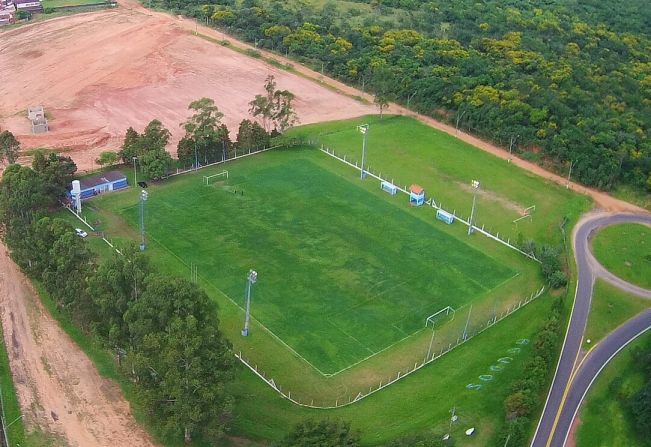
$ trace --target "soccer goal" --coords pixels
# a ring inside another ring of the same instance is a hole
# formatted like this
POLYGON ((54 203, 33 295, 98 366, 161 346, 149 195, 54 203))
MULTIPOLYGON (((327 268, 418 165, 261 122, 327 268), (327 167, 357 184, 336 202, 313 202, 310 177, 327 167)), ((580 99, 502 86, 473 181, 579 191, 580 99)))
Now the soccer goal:
POLYGON ((430 325, 434 325, 447 316, 451 314, 454 319, 455 310, 450 306, 446 306, 446 307, 431 315, 426 319, 426 327, 430 325))
POLYGON ((204 185, 209 185, 221 177, 225 177, 227 180, 229 177, 229 171, 225 170, 221 172, 216 174, 205 176, 203 176, 203 181, 204 185))

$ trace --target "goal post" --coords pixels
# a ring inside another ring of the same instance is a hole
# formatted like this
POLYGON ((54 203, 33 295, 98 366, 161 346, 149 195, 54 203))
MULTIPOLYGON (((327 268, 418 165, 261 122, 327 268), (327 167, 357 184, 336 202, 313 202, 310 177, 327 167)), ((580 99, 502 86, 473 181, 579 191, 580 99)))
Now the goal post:
POLYGON ((203 178, 203 184, 205 185, 209 185, 220 177, 225 177, 227 180, 229 177, 229 172, 226 170, 222 171, 222 172, 210 175, 204 175, 203 178))
POLYGON ((427 327, 431 324, 432 326, 439 322, 442 319, 451 314, 453 319, 456 311, 451 306, 447 306, 426 318, 425 326, 427 327))

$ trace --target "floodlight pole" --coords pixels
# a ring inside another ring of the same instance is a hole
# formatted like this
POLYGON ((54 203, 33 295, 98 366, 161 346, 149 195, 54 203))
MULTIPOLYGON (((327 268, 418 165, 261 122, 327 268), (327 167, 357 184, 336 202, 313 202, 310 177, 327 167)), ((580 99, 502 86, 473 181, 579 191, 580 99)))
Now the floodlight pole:
POLYGON ((365 177, 365 168, 364 170, 365 162, 365 155, 367 143, 367 137, 369 129, 369 125, 368 124, 365 124, 358 126, 358 130, 364 135, 363 138, 362 153, 360 178, 363 180, 365 177))
POLYGON ((137 174, 136 163, 137 157, 135 156, 133 157, 132 157, 134 169, 134 185, 137 185, 137 174))
POLYGON ((249 270, 247 278, 246 299, 245 319, 244 326, 243 330, 241 331, 241 335, 246 337, 249 333, 250 310, 251 294, 252 285, 257 281, 257 272, 253 270, 249 270))
POLYGON ((480 182, 476 180, 472 180, 473 196, 473 201, 471 213, 469 222, 468 235, 472 234, 474 230, 474 222, 476 202, 477 192, 480 186, 480 182))
POLYGON ((471 304, 468 315, 465 325, 463 335, 463 340, 465 341, 467 338, 467 332, 471 314, 472 310, 472 304, 471 304))
POLYGON ((144 212, 144 204, 148 197, 148 192, 144 190, 141 190, 140 199, 140 224, 141 238, 140 251, 144 251, 146 247, 145 240, 145 235, 144 212))

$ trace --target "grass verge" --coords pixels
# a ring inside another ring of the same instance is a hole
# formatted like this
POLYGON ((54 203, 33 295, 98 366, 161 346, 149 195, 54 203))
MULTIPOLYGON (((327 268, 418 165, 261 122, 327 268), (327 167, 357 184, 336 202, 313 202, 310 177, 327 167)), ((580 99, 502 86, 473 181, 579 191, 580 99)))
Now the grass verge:
POLYGON ((645 309, 651 306, 651 301, 626 293, 604 281, 599 279, 595 282, 591 308, 584 338, 584 348, 588 349, 616 328, 645 309), (586 342, 590 339, 590 343, 586 342))
POLYGON ((581 447, 596 447, 629 446, 645 447, 651 445, 651 439, 642 439, 635 433, 631 414, 626 406, 625 401, 644 385, 643 365, 635 361, 631 353, 634 349, 646 346, 651 342, 651 334, 647 333, 626 347, 601 373, 587 394, 586 399, 578 416, 580 422, 576 434, 576 446, 581 447))
POLYGON ((597 259, 607 270, 625 280, 644 288, 651 289, 651 227, 639 224, 620 224, 604 228, 593 238, 592 243, 593 253, 597 259))

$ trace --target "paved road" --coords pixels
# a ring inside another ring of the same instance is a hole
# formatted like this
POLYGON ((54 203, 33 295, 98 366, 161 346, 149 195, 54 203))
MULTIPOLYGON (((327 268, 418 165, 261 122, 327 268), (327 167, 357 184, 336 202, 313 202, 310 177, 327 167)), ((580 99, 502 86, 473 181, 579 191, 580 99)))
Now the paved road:
POLYGON ((576 226, 573 233, 573 244, 577 263, 578 277, 575 300, 559 361, 543 412, 530 447, 562 446, 565 442, 574 417, 582 399, 595 377, 617 352, 638 335, 642 329, 651 328, 651 312, 644 312, 621 327, 599 343, 598 347, 593 350, 575 377, 572 387, 568 389, 577 362, 590 309, 593 287, 596 277, 600 277, 626 291, 651 299, 651 292, 628 283, 607 272, 595 259, 590 252, 589 239, 594 232, 605 226, 621 223, 646 223, 651 225, 651 215, 629 214, 592 214, 582 219, 576 226))

